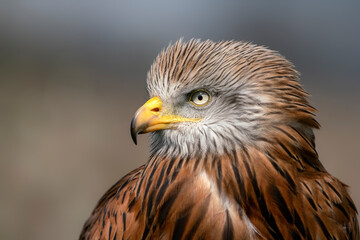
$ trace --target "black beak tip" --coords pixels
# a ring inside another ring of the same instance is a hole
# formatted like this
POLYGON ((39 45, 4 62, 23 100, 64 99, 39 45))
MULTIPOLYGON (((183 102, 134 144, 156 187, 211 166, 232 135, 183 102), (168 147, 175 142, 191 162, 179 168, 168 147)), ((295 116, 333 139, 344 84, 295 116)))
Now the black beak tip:
POLYGON ((131 129, 131 136, 133 141, 136 146, 137 144, 137 135, 136 131, 133 130, 135 129, 131 129))
POLYGON ((134 118, 131 122, 130 130, 132 139, 135 144, 136 146, 137 144, 137 130, 135 128, 135 123, 134 118))
POLYGON ((137 144, 137 134, 133 132, 132 131, 131 136, 133 141, 136 146, 137 144))

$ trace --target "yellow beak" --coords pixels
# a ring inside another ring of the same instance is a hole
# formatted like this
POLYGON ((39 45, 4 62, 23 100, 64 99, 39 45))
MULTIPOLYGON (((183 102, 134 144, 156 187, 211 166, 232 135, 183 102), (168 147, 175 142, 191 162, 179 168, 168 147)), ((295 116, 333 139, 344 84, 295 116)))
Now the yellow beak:
POLYGON ((136 145, 137 143, 137 134, 140 134, 165 129, 173 128, 175 123, 184 122, 195 122, 200 119, 185 118, 177 115, 168 115, 163 113, 162 104, 162 100, 158 97, 153 97, 147 101, 144 105, 137 110, 131 122, 131 135, 133 140, 136 145))

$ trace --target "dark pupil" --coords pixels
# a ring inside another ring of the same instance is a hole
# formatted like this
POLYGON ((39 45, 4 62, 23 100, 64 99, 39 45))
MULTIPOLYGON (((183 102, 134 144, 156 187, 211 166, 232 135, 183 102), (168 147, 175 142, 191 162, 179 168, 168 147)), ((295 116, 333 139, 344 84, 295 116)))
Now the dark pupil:
POLYGON ((203 96, 202 95, 198 95, 198 99, 200 102, 203 98, 203 96))

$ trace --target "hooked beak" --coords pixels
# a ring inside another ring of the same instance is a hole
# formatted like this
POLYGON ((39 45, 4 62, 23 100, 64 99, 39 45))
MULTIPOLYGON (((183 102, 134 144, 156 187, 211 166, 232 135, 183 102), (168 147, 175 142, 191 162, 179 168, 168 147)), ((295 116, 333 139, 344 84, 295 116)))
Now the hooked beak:
POLYGON ((131 122, 131 137, 135 144, 137 144, 137 134, 141 134, 159 130, 173 128, 175 123, 184 122, 194 122, 200 119, 185 118, 177 115, 168 115, 163 113, 162 104, 162 100, 158 97, 153 97, 147 101, 144 105, 137 110, 131 122))

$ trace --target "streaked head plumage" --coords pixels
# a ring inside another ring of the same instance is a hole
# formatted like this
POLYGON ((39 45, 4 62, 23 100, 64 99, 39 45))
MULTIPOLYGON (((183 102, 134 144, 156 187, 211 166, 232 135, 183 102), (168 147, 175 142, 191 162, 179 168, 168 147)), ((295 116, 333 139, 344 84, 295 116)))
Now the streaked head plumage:
POLYGON ((271 137, 271 127, 281 124, 291 124, 312 133, 311 128, 319 126, 313 117, 314 109, 308 104, 307 95, 298 81, 299 76, 292 64, 277 52, 264 47, 245 42, 227 41, 220 42, 193 40, 186 42, 180 40, 169 46, 158 55, 150 69, 147 80, 149 95, 153 97, 160 97, 163 111, 169 114, 192 119, 199 119, 199 121, 182 121, 172 125, 171 129, 166 129, 153 132, 151 138, 153 151, 173 152, 175 154, 190 154, 213 151, 220 152, 227 151, 248 144, 261 144, 261 140, 271 137), (209 94, 210 98, 207 104, 199 106, 191 103, 191 95, 197 91, 202 91, 209 94))

